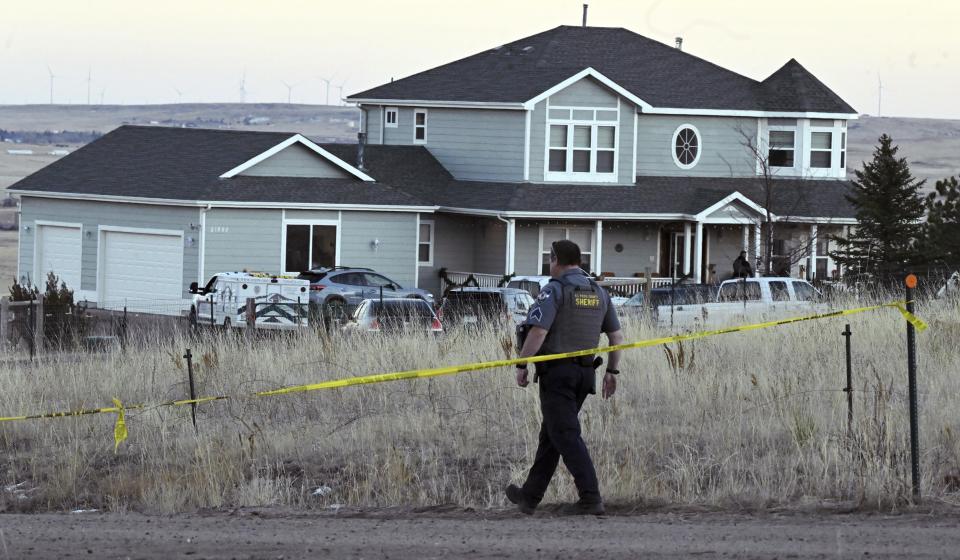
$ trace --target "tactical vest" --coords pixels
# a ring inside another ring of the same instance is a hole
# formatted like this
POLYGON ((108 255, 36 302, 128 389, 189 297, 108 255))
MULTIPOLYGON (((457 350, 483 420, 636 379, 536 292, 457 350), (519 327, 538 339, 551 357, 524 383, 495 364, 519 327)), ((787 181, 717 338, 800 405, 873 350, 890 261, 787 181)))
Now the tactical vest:
POLYGON ((562 289, 558 295, 558 311, 545 340, 540 354, 568 352, 598 347, 602 327, 608 304, 600 287, 591 279, 588 286, 574 285, 561 278, 552 280, 561 283, 562 289))

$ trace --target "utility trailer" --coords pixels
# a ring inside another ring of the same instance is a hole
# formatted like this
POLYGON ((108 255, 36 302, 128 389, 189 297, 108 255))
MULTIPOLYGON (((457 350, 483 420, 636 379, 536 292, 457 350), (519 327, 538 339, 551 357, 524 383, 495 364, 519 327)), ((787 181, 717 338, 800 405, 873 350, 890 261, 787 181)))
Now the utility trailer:
POLYGON ((247 326, 248 316, 248 299, 252 299, 254 319, 253 326, 258 329, 295 329, 308 327, 309 292, 310 284, 308 280, 287 276, 253 272, 225 272, 214 275, 201 289, 196 282, 191 284, 190 291, 193 295, 193 302, 188 313, 191 324, 197 326, 203 325, 220 326, 227 328, 243 328, 247 326))

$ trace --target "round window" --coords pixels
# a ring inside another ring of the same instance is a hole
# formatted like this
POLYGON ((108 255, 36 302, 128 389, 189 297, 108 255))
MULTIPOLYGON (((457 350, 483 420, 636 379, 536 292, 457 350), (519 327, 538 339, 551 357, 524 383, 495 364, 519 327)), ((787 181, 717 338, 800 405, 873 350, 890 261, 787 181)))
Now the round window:
POLYGON ((698 161, 701 150, 701 143, 698 130, 692 125, 685 124, 680 126, 674 133, 673 142, 673 157, 675 162, 680 168, 689 169, 695 166, 698 161))

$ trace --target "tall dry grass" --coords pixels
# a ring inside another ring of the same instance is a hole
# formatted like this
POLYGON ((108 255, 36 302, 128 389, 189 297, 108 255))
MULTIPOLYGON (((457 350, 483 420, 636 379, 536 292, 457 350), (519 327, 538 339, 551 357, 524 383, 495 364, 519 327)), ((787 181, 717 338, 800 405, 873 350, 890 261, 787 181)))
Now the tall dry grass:
MULTIPOLYGON (((299 508, 452 504, 482 508, 503 506, 502 486, 522 479, 534 453, 539 417, 536 388, 516 388, 512 370, 500 369, 427 380, 397 382, 269 398, 227 400, 198 408, 199 435, 194 433, 188 406, 128 412, 130 438, 113 454, 113 414, 0 424, 0 510, 58 510, 78 508, 172 512, 221 507, 283 505, 299 508)), ((658 504, 757 507, 840 500, 867 508, 893 509, 909 500, 909 453, 904 322, 894 310, 849 317, 854 334, 855 426, 848 438, 841 318, 676 345, 625 352, 619 390, 613 400, 588 398, 581 419, 607 501, 645 507, 658 504)), ((510 333, 491 329, 478 332, 453 330, 438 338, 410 335, 385 338, 300 335, 267 337, 251 342, 240 336, 209 333, 197 340, 180 334, 131 340, 124 352, 50 355, 34 363, 9 359, 0 366, 0 415, 108 405, 114 395, 127 403, 167 401, 188 395, 183 350, 193 348, 199 393, 237 395, 269 388, 349 376, 503 358, 511 350, 510 333)), ((960 355, 960 306, 933 301, 918 310, 932 328, 919 336, 923 494, 928 498, 954 504, 960 484, 960 355)), ((571 479, 561 467, 546 501, 575 500, 571 479)), ((625 327, 629 341, 663 334, 640 324, 625 327)))

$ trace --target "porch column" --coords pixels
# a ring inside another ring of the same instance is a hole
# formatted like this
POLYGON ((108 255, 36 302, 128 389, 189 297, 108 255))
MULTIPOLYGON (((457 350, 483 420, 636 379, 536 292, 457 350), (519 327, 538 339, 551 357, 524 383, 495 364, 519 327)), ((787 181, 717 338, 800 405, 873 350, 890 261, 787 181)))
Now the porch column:
POLYGON ((684 259, 682 267, 683 276, 690 273, 691 265, 691 224, 688 222, 684 222, 684 259))
POLYGON ((816 274, 817 246, 818 228, 817 224, 812 224, 810 231, 810 261, 808 273, 808 279, 811 281, 815 280, 816 274))
POLYGON ((755 268, 754 273, 757 278, 761 275, 760 267, 761 249, 761 237, 762 223, 756 223, 752 226, 754 229, 754 264, 755 268))
POLYGON ((515 243, 516 219, 511 219, 507 221, 506 228, 506 239, 505 262, 505 275, 507 275, 515 273, 515 243))
POLYGON ((594 270, 597 275, 602 275, 602 256, 603 224, 603 220, 597 220, 595 226, 595 244, 593 264, 594 270))
POLYGON ((742 225, 742 234, 743 238, 742 243, 742 250, 745 251, 749 254, 750 250, 750 239, 749 235, 750 231, 750 225, 742 225))
POLYGON ((696 221, 696 236, 693 267, 694 273, 694 279, 696 283, 703 283, 703 267, 702 267, 704 243, 704 229, 702 221, 696 221))

